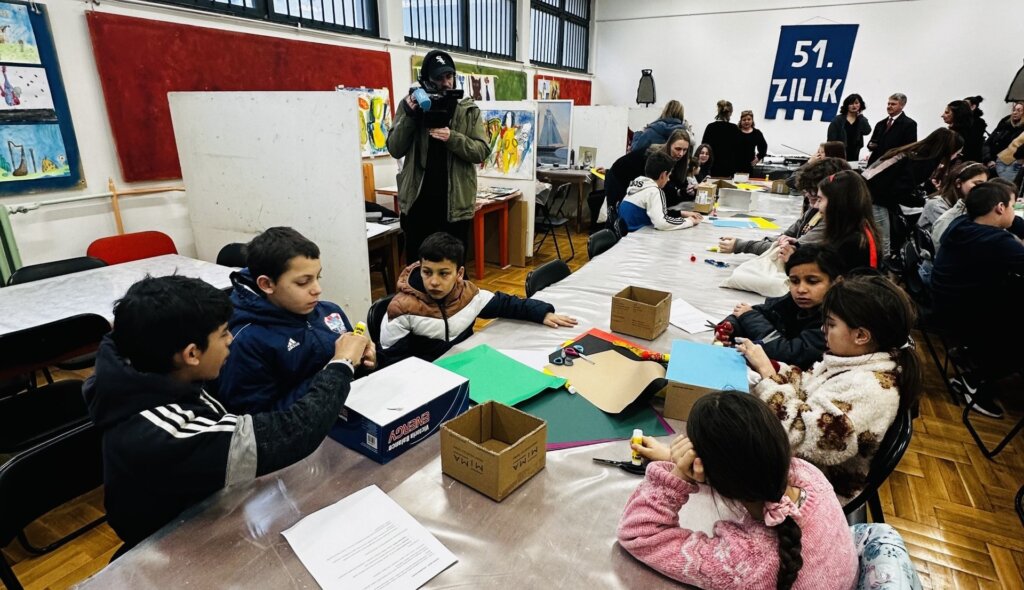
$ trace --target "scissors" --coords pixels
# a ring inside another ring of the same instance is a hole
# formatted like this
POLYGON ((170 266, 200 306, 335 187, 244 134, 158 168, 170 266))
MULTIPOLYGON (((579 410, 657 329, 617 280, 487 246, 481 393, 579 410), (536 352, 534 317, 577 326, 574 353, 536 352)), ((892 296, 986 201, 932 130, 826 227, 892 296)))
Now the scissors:
POLYGON ((584 354, 584 347, 581 345, 575 345, 562 348, 561 355, 553 360, 554 365, 573 366, 574 360, 575 358, 579 358, 593 365, 597 364, 584 354))
POLYGON ((636 475, 644 475, 646 471, 646 461, 641 465, 635 465, 630 461, 621 461, 594 457, 592 461, 599 463, 618 467, 623 470, 636 475))

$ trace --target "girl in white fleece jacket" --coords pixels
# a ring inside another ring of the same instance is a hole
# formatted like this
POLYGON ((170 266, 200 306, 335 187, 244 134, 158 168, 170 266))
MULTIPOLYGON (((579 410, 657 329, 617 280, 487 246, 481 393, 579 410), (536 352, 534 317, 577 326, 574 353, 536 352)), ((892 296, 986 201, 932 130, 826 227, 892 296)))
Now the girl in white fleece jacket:
POLYGON ((907 409, 915 400, 920 386, 920 369, 910 336, 915 314, 907 295, 887 278, 876 276, 859 276, 838 282, 827 293, 822 306, 827 353, 809 372, 770 361, 761 347, 745 341, 737 347, 746 357, 749 364, 762 378, 753 391, 771 407, 787 429, 795 454, 820 468, 828 478, 842 502, 846 503, 864 488, 872 459, 898 412, 907 409))

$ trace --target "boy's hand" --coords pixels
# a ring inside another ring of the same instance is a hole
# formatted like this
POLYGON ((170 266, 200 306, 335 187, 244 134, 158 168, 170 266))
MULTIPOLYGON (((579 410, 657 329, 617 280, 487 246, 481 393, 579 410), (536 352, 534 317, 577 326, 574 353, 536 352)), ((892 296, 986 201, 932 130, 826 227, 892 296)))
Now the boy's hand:
POLYGON ((705 477, 702 463, 697 454, 692 443, 688 438, 680 436, 673 443, 671 449, 671 461, 676 464, 672 471, 672 474, 684 480, 694 484, 705 483, 705 477))
POLYGON ((752 310, 752 306, 746 303, 739 303, 734 308, 733 313, 737 318, 748 312, 752 310))
POLYGON ((577 320, 570 316, 550 312, 544 317, 543 324, 552 328, 565 327, 571 327, 577 325, 577 320))
POLYGON ((368 369, 373 369, 376 365, 376 351, 375 344, 371 341, 369 341, 362 354, 361 364, 368 369))
POLYGON ((669 447, 659 442, 655 438, 648 436, 644 436, 642 445, 631 444, 631 449, 650 461, 667 461, 671 460, 671 453, 669 447))
POLYGON ((372 342, 366 337, 349 332, 342 335, 336 340, 335 347, 335 353, 332 360, 346 360, 351 363, 353 369, 359 365, 368 346, 373 347, 372 342))
POLYGON ((718 249, 720 253, 733 253, 735 250, 736 238, 730 237, 719 237, 718 249))

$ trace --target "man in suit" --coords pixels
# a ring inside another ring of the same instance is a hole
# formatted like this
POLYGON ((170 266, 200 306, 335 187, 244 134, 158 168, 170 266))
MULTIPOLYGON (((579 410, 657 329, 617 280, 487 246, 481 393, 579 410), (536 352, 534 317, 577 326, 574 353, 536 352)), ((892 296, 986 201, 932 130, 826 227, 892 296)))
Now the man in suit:
POLYGON ((917 123, 903 112, 908 97, 901 93, 896 93, 889 97, 887 105, 888 118, 881 120, 875 125, 872 136, 867 146, 871 153, 868 162, 869 166, 891 149, 903 146, 917 141, 917 123))

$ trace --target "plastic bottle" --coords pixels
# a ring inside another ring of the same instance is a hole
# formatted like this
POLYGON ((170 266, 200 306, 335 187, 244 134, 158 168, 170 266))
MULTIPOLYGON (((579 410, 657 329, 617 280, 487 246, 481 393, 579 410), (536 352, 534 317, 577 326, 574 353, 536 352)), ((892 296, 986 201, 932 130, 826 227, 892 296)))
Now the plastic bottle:
MULTIPOLYGON (((643 433, 642 429, 634 429, 631 439, 631 445, 643 445, 643 433)), ((631 464, 638 466, 642 465, 642 457, 638 451, 632 449, 631 460, 631 464)))

